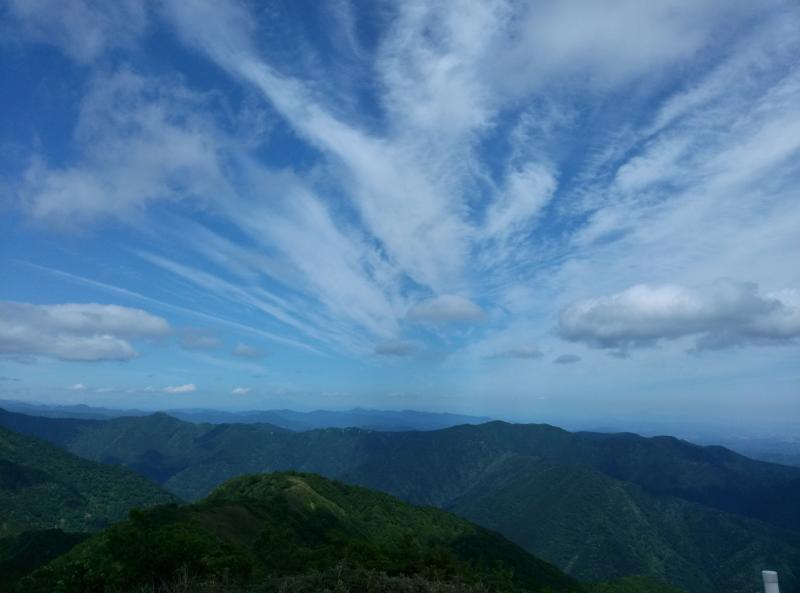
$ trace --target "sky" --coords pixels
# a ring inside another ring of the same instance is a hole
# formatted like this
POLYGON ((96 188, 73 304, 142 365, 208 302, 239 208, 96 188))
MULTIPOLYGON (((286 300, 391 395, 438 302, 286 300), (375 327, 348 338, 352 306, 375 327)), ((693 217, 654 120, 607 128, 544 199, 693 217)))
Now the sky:
POLYGON ((1 0, 0 25, 0 399, 149 409, 178 407, 336 409, 355 407, 465 412, 518 420, 568 423, 620 420, 728 426, 743 431, 798 430, 800 410, 800 6, 789 0, 418 1, 46 0, 1 0))

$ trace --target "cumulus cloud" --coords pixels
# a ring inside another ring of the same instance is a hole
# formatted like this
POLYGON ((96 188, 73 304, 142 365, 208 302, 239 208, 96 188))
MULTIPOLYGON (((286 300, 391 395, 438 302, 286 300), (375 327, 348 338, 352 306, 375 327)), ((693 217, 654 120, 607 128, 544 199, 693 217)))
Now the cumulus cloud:
POLYGON ((206 330, 198 329, 186 329, 180 333, 179 343, 182 348, 188 350, 212 350, 220 347, 221 340, 206 330))
POLYGON ((231 393, 234 395, 244 395, 248 394, 251 390, 251 388, 247 387, 237 387, 233 389, 231 393))
POLYGON ((482 321, 485 317, 485 313, 478 305, 466 298, 458 295, 444 294, 417 303, 408 310, 406 317, 409 321, 428 324, 453 323, 462 323, 482 321))
POLYGON ((418 344, 412 341, 402 340, 391 340, 377 344, 374 350, 375 354, 383 356, 400 357, 409 356, 415 353, 419 350, 418 344))
POLYGON ((800 338, 800 293, 792 289, 762 295, 755 283, 721 280, 703 287, 691 288, 673 284, 657 285, 636 285, 616 294, 577 302, 565 308, 560 314, 559 333, 567 340, 584 343, 590 346, 615 350, 623 354, 630 349, 657 345, 660 341, 691 337, 695 339, 694 348, 698 350, 719 349, 737 346, 772 344, 785 344, 800 338))
POLYGON ((553 361, 554 363, 564 365, 577 363, 581 360, 580 356, 572 354, 563 354, 556 357, 553 361))
POLYGON ((76 304, 39 305, 7 301, 0 303, 0 353, 11 356, 47 356, 66 361, 80 361, 129 360, 139 355, 128 340, 139 338, 157 338, 168 334, 172 330, 166 320, 139 309, 94 303, 76 304))
POLYGON ((236 346, 233 351, 234 355, 242 358, 253 359, 260 359, 264 357, 264 353, 259 349, 240 342, 236 346))
POLYGON ((80 391, 87 389, 86 385, 82 383, 76 383, 70 387, 71 390, 80 391))
POLYGON ((166 393, 173 394, 177 394, 188 393, 196 391, 197 387, 193 384, 184 384, 186 385, 174 386, 167 386, 162 390, 166 393))

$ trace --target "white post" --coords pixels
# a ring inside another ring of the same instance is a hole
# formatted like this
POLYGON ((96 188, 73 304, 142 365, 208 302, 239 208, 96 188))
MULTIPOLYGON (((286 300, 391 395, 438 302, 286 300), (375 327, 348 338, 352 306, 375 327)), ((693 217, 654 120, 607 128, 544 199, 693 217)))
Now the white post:
POLYGON ((764 586, 765 593, 779 593, 779 589, 778 578, 777 572, 765 570, 761 572, 764 586))

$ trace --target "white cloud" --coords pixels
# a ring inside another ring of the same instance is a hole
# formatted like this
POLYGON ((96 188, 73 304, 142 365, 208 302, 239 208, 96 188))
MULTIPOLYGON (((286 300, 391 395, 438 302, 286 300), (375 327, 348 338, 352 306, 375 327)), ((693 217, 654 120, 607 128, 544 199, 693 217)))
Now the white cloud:
POLYGON ((417 303, 408 310, 406 317, 411 322, 432 324, 445 323, 465 323, 482 321, 485 317, 484 311, 476 304, 463 296, 447 294, 443 294, 417 303))
POLYGON ((236 346, 233 351, 234 355, 239 357, 251 359, 260 359, 264 357, 264 353, 259 349, 240 342, 236 346))
POLYGON ((586 343, 591 346, 612 349, 622 352, 632 348, 652 346, 663 340, 672 340, 690 336, 695 338, 695 346, 698 350, 750 345, 787 343, 800 338, 800 293, 790 290, 762 295, 754 283, 735 282, 725 280, 699 288, 689 288, 677 285, 637 285, 613 295, 580 301, 569 306, 560 313, 559 332, 567 340, 586 343))
POLYGON ((522 4, 504 45, 499 50, 500 59, 495 63, 497 84, 517 93, 525 92, 545 83, 556 84, 567 79, 576 79, 591 89, 601 89, 625 83, 656 70, 663 71, 674 64, 690 58, 704 46, 723 24, 731 25, 758 9, 748 3, 719 0, 688 1, 680 0, 655 0, 644 4, 635 0, 604 0, 593 2, 575 0, 553 3, 544 0, 522 4))
POLYGON ((298 80, 278 74, 255 50, 250 36, 252 19, 239 6, 224 2, 203 3, 189 7, 179 2, 171 2, 167 4, 169 15, 190 45, 209 56, 232 74, 259 89, 278 111, 302 137, 325 154, 336 173, 336 182, 343 185, 370 234, 378 239, 398 268, 422 284, 437 287, 455 277, 463 264, 468 230, 459 211, 457 196, 446 177, 439 173, 429 151, 422 160, 418 148, 404 138, 375 137, 359 127, 334 116, 328 106, 317 101, 315 93, 298 80))
POLYGON ((34 161, 20 189, 27 212, 38 222, 75 225, 104 218, 141 223, 155 201, 179 202, 177 220, 148 222, 177 248, 166 256, 136 252, 150 263, 191 284, 189 291, 254 313, 252 328, 228 326, 254 336, 313 351, 388 354, 405 321, 432 324, 487 320, 454 339, 474 343, 525 322, 526 328, 472 350, 482 358, 509 355, 531 338, 539 344, 554 306, 583 299, 587 284, 603 295, 641 281, 693 285, 746 268, 762 286, 798 285, 790 261, 800 217, 792 171, 798 149, 798 82, 791 10, 778 15, 787 22, 778 31, 767 14, 754 29, 765 27, 757 40, 742 32, 733 43, 727 36, 754 7, 747 2, 658 0, 645 6, 634 0, 583 2, 410 2, 398 3, 380 23, 374 51, 359 53, 351 19, 344 11, 338 20, 355 70, 367 77, 375 117, 363 117, 363 82, 344 69, 323 73, 302 61, 288 64, 261 42, 259 18, 239 2, 160 2, 160 13, 185 42, 224 69, 260 109, 282 119, 312 156, 277 172, 236 128, 236 101, 218 94, 192 90, 179 78, 141 76, 129 71, 92 77, 72 142, 79 152, 56 166, 43 159, 34 161), (225 223, 212 229, 188 221, 199 207, 225 223), (414 305, 410 298, 420 293, 441 295, 414 305), (707 75, 718 55, 731 56, 707 75), (491 320, 475 302, 491 305, 491 320))
POLYGON ((55 45, 79 63, 87 63, 97 58, 107 49, 129 46, 142 34, 147 24, 147 3, 136 0, 71 0, 67 2, 56 0, 9 0, 5 4, 16 26, 13 31, 24 40, 55 45))
POLYGON ((389 340, 378 344, 375 346, 374 353, 382 356, 399 357, 409 356, 419 351, 420 347, 416 342, 405 340, 389 340))
POLYGON ((87 389, 86 385, 82 383, 77 383, 72 385, 69 389, 77 391, 82 391, 87 389))
POLYGON ((251 388, 240 387, 236 387, 230 392, 234 395, 245 395, 251 392, 251 388))
POLYGON ((103 217, 125 219, 142 213, 150 202, 161 200, 193 200, 201 202, 212 197, 221 199, 232 194, 222 170, 221 156, 216 152, 215 135, 206 118, 195 115, 206 102, 206 98, 185 88, 175 79, 148 79, 125 69, 110 76, 100 75, 91 81, 87 95, 83 98, 73 141, 80 155, 74 164, 53 168, 37 158, 25 174, 19 192, 31 217, 55 226, 74 226, 103 217))
POLYGON ((524 167, 514 170, 506 177, 504 189, 487 209, 485 225, 485 232, 488 237, 495 237, 502 238, 516 231, 525 230, 529 232, 533 229, 531 223, 551 199, 556 188, 556 182, 551 172, 541 164, 535 163, 528 163, 524 167))
POLYGON ((39 355, 48 356, 67 361, 129 360, 139 355, 128 340, 140 338, 157 338, 170 334, 171 328, 166 320, 139 309, 93 303, 81 304, 38 305, 5 301, 0 303, 0 353, 8 355, 34 356, 39 355))
POLYGON ((183 384, 185 385, 173 386, 168 386, 162 389, 165 393, 174 394, 190 393, 196 391, 197 388, 195 384, 183 384))

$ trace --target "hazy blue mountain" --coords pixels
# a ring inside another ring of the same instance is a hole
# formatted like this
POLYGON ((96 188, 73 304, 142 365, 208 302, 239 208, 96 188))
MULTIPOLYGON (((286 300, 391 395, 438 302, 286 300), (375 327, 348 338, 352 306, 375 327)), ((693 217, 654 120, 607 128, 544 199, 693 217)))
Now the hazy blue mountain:
MULTIPOLYGON (((490 418, 448 413, 435 413, 410 410, 394 411, 363 409, 358 408, 344 411, 319 410, 307 412, 300 412, 286 409, 276 410, 225 411, 198 408, 165 410, 169 415, 189 422, 202 423, 265 423, 296 431, 301 431, 332 427, 337 428, 355 427, 385 431, 435 430, 463 424, 478 424, 490 421, 490 418)), ((33 404, 8 400, 0 400, 0 407, 9 411, 42 417, 88 419, 108 419, 126 416, 148 416, 154 412, 129 409, 116 409, 81 405, 53 405, 33 404)))
POLYGON ((775 437, 771 438, 763 437, 759 438, 737 438, 717 439, 718 443, 728 448, 754 459, 798 467, 800 467, 800 437, 792 439, 775 437))
POLYGON ((86 419, 108 419, 121 416, 131 416, 148 415, 152 413, 133 409, 118 409, 90 406, 84 404, 66 405, 53 405, 23 402, 12 400, 0 399, 0 408, 10 411, 43 417, 86 419))

